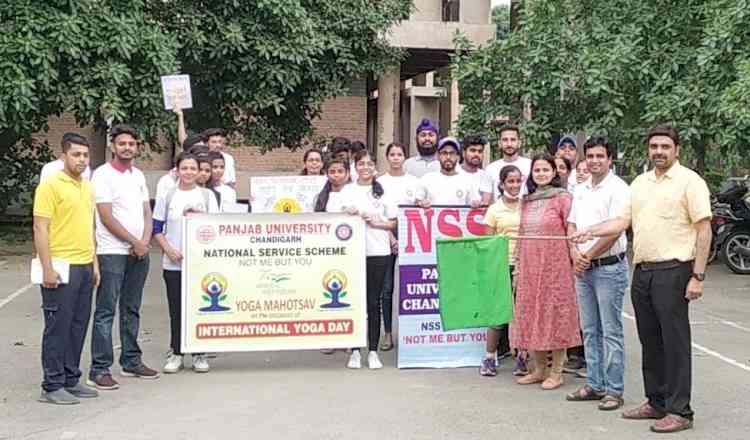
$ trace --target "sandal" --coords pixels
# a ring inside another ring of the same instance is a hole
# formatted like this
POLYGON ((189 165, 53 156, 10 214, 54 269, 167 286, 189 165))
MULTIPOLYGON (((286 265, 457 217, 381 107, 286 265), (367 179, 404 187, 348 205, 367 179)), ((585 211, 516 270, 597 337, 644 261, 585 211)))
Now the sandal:
POLYGON ((597 409, 604 411, 611 411, 616 410, 622 407, 624 403, 623 397, 614 395, 608 394, 602 397, 597 409))
POLYGON ((566 401, 591 401, 602 400, 605 396, 605 392, 598 392, 588 385, 585 385, 576 391, 572 393, 566 394, 566 401))
POLYGON ((391 337, 390 337, 385 338, 384 336, 383 340, 380 345, 380 350, 383 351, 389 351, 393 349, 394 347, 393 341, 391 337))

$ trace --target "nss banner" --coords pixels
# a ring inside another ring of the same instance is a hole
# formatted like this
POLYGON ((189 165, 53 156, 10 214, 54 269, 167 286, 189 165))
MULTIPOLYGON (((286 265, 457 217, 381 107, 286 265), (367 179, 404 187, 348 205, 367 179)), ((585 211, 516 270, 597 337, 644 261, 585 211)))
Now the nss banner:
POLYGON ((442 239, 480 236, 484 234, 483 217, 486 209, 457 206, 433 206, 430 210, 412 206, 400 206, 399 217, 399 325, 398 368, 452 368, 478 365, 483 355, 486 341, 486 328, 446 331, 442 327, 440 312, 436 250, 436 239, 442 239))
POLYGON ((366 345, 366 324, 365 225, 359 217, 342 214, 315 213, 291 215, 275 214, 219 215, 200 214, 189 215, 184 219, 183 236, 185 252, 182 264, 182 351, 187 353, 206 352, 228 352, 362 347, 366 345))

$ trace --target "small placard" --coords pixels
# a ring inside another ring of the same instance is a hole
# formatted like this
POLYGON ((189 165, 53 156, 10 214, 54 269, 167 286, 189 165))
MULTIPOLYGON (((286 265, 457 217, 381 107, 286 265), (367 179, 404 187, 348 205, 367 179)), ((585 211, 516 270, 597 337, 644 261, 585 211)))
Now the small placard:
POLYGON ((186 109, 193 107, 190 80, 189 75, 168 75, 161 77, 163 96, 165 109, 170 110, 175 108, 186 109))

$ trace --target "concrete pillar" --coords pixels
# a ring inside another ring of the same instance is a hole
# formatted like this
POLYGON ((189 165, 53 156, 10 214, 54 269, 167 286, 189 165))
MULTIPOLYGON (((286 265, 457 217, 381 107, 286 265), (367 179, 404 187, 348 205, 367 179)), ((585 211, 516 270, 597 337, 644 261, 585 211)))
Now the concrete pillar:
POLYGON ((395 141, 399 136, 400 89, 400 66, 383 75, 378 80, 377 125, 378 123, 376 156, 379 170, 386 170, 387 164, 385 153, 387 145, 395 141))

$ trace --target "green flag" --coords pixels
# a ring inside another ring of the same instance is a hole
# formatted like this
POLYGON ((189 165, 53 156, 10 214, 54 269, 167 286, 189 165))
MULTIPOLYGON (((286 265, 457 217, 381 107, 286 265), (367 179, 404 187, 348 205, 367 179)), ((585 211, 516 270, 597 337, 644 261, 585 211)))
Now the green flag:
POLYGON ((439 307, 443 329, 447 331, 459 329, 495 326, 509 323, 513 317, 513 305, 509 270, 508 237, 502 236, 489 236, 455 239, 437 239, 437 256, 439 307))

